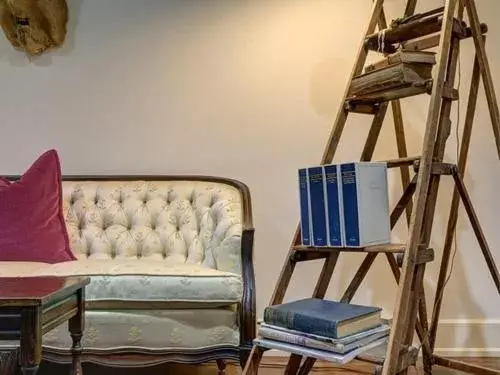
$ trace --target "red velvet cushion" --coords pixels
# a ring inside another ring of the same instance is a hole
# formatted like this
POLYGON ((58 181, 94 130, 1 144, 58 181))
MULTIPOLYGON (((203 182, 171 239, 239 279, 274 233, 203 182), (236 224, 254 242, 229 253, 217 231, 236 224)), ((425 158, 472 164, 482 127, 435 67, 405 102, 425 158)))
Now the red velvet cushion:
POLYGON ((18 181, 10 183, 4 179, 0 179, 0 261, 23 261, 53 263, 76 260, 69 247, 68 235, 63 216, 62 207, 62 191, 60 162, 56 150, 50 150, 40 156, 18 181))

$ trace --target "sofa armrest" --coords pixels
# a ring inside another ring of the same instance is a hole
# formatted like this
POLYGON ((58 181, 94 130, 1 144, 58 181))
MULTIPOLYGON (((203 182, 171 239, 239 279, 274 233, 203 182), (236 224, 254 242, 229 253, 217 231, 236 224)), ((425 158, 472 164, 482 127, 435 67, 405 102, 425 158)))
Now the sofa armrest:
POLYGON ((243 365, 256 337, 256 293, 255 276, 253 258, 254 235, 255 231, 253 224, 253 217, 250 191, 247 185, 239 181, 232 181, 238 188, 242 195, 243 214, 242 221, 243 230, 241 236, 241 267, 243 283, 243 294, 240 309, 240 344, 243 354, 241 360, 243 365))
POLYGON ((254 228, 247 228, 243 230, 242 237, 242 267, 243 289, 243 293, 240 311, 240 319, 241 323, 240 332, 240 346, 250 348, 253 340, 256 336, 256 297, 255 280, 253 260, 253 250, 254 228))

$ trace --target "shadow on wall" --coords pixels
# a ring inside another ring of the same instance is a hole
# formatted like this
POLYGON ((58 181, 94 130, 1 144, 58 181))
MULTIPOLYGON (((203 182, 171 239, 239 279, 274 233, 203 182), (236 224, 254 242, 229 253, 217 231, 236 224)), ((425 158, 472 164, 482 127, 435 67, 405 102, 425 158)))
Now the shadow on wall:
MULTIPOLYGON (((4 48, 0 48, 0 59, 7 59, 10 64, 14 66, 21 67, 33 64, 36 66, 51 66, 54 57, 62 57, 67 56, 71 53, 75 46, 75 35, 78 24, 80 11, 83 0, 66 0, 69 10, 69 17, 67 25, 67 32, 65 40, 61 48, 49 50, 39 56, 28 57, 23 51, 17 50, 7 41, 3 44, 4 48)), ((3 34, 2 37, 6 38, 3 34)))
POLYGON ((310 104, 318 116, 326 119, 333 124, 339 104, 339 100, 343 96, 345 88, 348 82, 348 77, 343 69, 338 69, 341 67, 350 66, 351 62, 339 55, 324 61, 316 65, 313 70, 310 81, 309 94, 310 104), (337 101, 333 98, 339 98, 337 101))

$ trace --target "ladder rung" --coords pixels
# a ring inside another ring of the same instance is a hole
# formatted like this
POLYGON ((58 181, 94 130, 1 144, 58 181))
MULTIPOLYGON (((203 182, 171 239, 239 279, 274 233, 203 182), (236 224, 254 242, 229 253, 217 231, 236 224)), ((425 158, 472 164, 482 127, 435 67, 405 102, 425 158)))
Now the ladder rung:
MULTIPOLYGON (((440 32, 433 34, 418 38, 407 42, 402 44, 402 49, 409 51, 424 51, 434 47, 438 46, 440 41, 440 32)), ((466 39, 472 37, 472 31, 470 27, 466 27, 462 35, 456 35, 461 39, 466 39)), ((488 31, 488 26, 484 23, 480 23, 481 34, 485 35, 488 31)))
POLYGON ((400 158, 396 159, 386 160, 387 166, 389 168, 394 168, 414 165, 414 164, 419 162, 421 158, 421 156, 410 156, 412 157, 408 157, 400 158))
POLYGON ((313 261, 314 260, 323 259, 329 256, 329 252, 324 251, 320 252, 316 251, 294 251, 292 255, 292 260, 295 262, 313 261))
POLYGON ((294 250, 298 252, 304 251, 317 252, 328 252, 335 251, 348 252, 371 253, 404 253, 406 246, 405 244, 388 244, 386 245, 376 245, 359 248, 343 247, 323 247, 305 246, 301 245, 294 247, 294 250))
MULTIPOLYGON (((395 51, 393 44, 400 43, 425 36, 441 31, 443 15, 439 14, 428 17, 419 19, 390 28, 385 29, 367 36, 365 42, 365 47, 369 49, 377 51, 380 50, 391 53, 395 51), (382 41, 384 45, 383 50, 381 47, 382 41)), ((456 34, 461 35, 465 33, 466 24, 454 18, 453 31, 456 34)))
MULTIPOLYGON (((417 257, 415 264, 420 264, 432 262, 434 259, 434 250, 430 248, 426 249, 418 250, 417 257)), ((397 253, 396 256, 396 262, 400 268, 401 267, 402 267, 404 259, 405 254, 403 253, 397 253)))
MULTIPOLYGON (((456 173, 457 171, 457 166, 456 164, 448 163, 434 162, 432 166, 431 173, 437 175, 452 175, 456 173)), ((414 164, 414 168, 416 172, 417 172, 420 166, 420 160, 416 160, 414 164)))
POLYGON ((352 113, 375 115, 379 110, 381 103, 374 102, 374 103, 369 102, 369 103, 356 102, 346 101, 344 105, 345 110, 352 113))

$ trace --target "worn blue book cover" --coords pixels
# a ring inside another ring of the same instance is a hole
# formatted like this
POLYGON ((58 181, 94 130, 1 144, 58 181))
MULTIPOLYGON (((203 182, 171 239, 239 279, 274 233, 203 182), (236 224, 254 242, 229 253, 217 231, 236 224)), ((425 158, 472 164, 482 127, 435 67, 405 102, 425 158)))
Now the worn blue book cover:
POLYGON ((381 308, 373 306, 364 306, 314 298, 309 298, 276 305, 265 307, 263 322, 293 330, 329 337, 337 339, 361 332, 382 325, 382 320, 380 315, 381 308))
POLYGON ((311 217, 311 223, 312 233, 311 237, 313 246, 327 246, 327 225, 325 205, 325 201, 323 166, 308 167, 309 190, 311 217))
POLYGON ((345 242, 345 247, 363 247, 390 243, 390 220, 387 173, 387 164, 382 162, 357 162, 353 163, 346 163, 341 165, 342 193, 342 205, 344 218, 345 242))
POLYGON ((339 182, 338 165, 324 165, 326 201, 328 238, 328 246, 337 247, 344 246, 343 237, 343 227, 341 213, 341 192, 339 188, 340 183, 339 182))
POLYGON ((309 191, 308 176, 308 172, 307 168, 302 168, 298 170, 299 188, 300 215, 301 231, 301 243, 306 246, 312 245, 311 236, 311 229, 310 206, 309 191))
POLYGON ((358 187, 355 163, 341 164, 341 174, 342 184, 344 219, 344 226, 346 241, 346 246, 352 247, 356 247, 360 246, 359 220, 358 199, 358 187))

